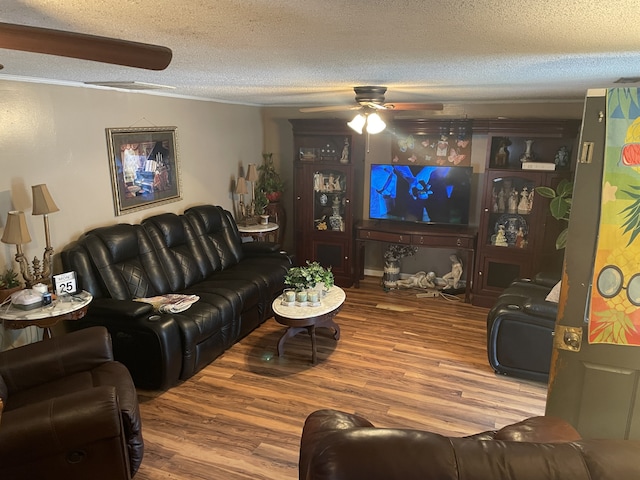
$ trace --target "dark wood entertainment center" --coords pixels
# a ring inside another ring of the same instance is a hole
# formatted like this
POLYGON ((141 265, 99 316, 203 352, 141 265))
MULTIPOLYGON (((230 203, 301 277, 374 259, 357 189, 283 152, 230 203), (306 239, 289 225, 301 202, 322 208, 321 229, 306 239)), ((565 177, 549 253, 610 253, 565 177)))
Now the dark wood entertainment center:
POLYGON ((465 226, 442 226, 396 222, 391 223, 383 220, 362 220, 355 225, 355 277, 354 287, 359 288, 359 280, 364 277, 364 264, 365 246, 368 241, 403 244, 429 248, 439 248, 453 250, 461 250, 466 252, 465 269, 466 273, 465 302, 470 303, 471 284, 474 268, 475 250, 477 235, 477 229, 465 226))

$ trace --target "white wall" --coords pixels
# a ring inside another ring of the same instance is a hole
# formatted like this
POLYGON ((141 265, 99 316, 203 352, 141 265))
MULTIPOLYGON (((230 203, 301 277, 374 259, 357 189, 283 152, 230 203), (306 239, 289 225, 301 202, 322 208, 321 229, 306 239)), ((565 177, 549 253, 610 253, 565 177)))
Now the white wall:
MULTIPOLYGON (((42 218, 31 215, 31 185, 46 183, 60 211, 49 216, 52 246, 58 254, 64 246, 90 228, 121 222, 134 223, 152 215, 168 211, 178 213, 195 204, 212 203, 233 211, 231 190, 234 180, 248 164, 262 162, 263 132, 260 108, 111 90, 0 80, 0 236, 4 227, 7 211, 14 209, 25 211, 32 242, 24 246, 27 259, 42 258, 44 247, 44 231, 42 218), (116 217, 114 211, 105 128, 110 127, 151 127, 156 126, 177 126, 177 149, 181 172, 183 200, 177 202, 116 217)), ((35 331, 5 332, 0 327, 0 349, 28 342, 35 331)), ((0 243, 0 269, 18 265, 13 261, 15 247, 0 243)), ((59 255, 54 256, 54 271, 61 271, 59 255)))

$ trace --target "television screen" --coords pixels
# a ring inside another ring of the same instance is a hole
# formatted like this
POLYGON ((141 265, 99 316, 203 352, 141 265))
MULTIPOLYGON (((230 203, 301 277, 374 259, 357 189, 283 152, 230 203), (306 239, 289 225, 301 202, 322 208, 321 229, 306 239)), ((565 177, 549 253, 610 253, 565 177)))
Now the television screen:
POLYGON ((402 165, 391 163, 387 164, 372 164, 370 172, 370 189, 369 218, 374 219, 381 219, 439 224, 467 225, 469 221, 469 214, 472 174, 473 168, 469 166, 442 166, 402 165))

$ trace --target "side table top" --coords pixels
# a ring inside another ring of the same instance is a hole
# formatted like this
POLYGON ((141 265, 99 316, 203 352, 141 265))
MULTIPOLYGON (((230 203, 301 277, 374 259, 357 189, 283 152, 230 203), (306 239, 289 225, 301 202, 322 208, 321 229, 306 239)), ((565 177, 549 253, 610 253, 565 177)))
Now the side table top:
POLYGON ((343 289, 334 285, 320 301, 320 306, 290 306, 282 304, 282 295, 278 297, 273 301, 272 308, 274 313, 279 316, 291 319, 304 319, 324 315, 331 312, 342 305, 346 299, 346 295, 343 289))
POLYGON ((238 225, 238 231, 242 233, 262 233, 269 232, 277 230, 280 226, 276 223, 270 222, 267 224, 257 224, 245 226, 238 225))
POLYGON ((0 307, 0 319, 14 321, 31 321, 62 316, 72 313, 85 307, 92 301, 93 297, 89 292, 83 291, 77 294, 69 296, 66 300, 56 299, 51 305, 39 307, 29 310, 23 310, 15 307, 10 304, 8 306, 0 307))

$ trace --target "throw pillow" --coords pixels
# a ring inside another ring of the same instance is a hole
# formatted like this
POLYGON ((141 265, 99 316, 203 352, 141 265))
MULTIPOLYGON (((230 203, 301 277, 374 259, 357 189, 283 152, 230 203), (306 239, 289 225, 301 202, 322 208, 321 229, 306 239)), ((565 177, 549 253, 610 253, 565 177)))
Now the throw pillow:
POLYGON ((556 283, 556 284, 549 293, 545 299, 547 301, 557 303, 559 302, 559 299, 561 287, 561 281, 560 281, 556 283))

